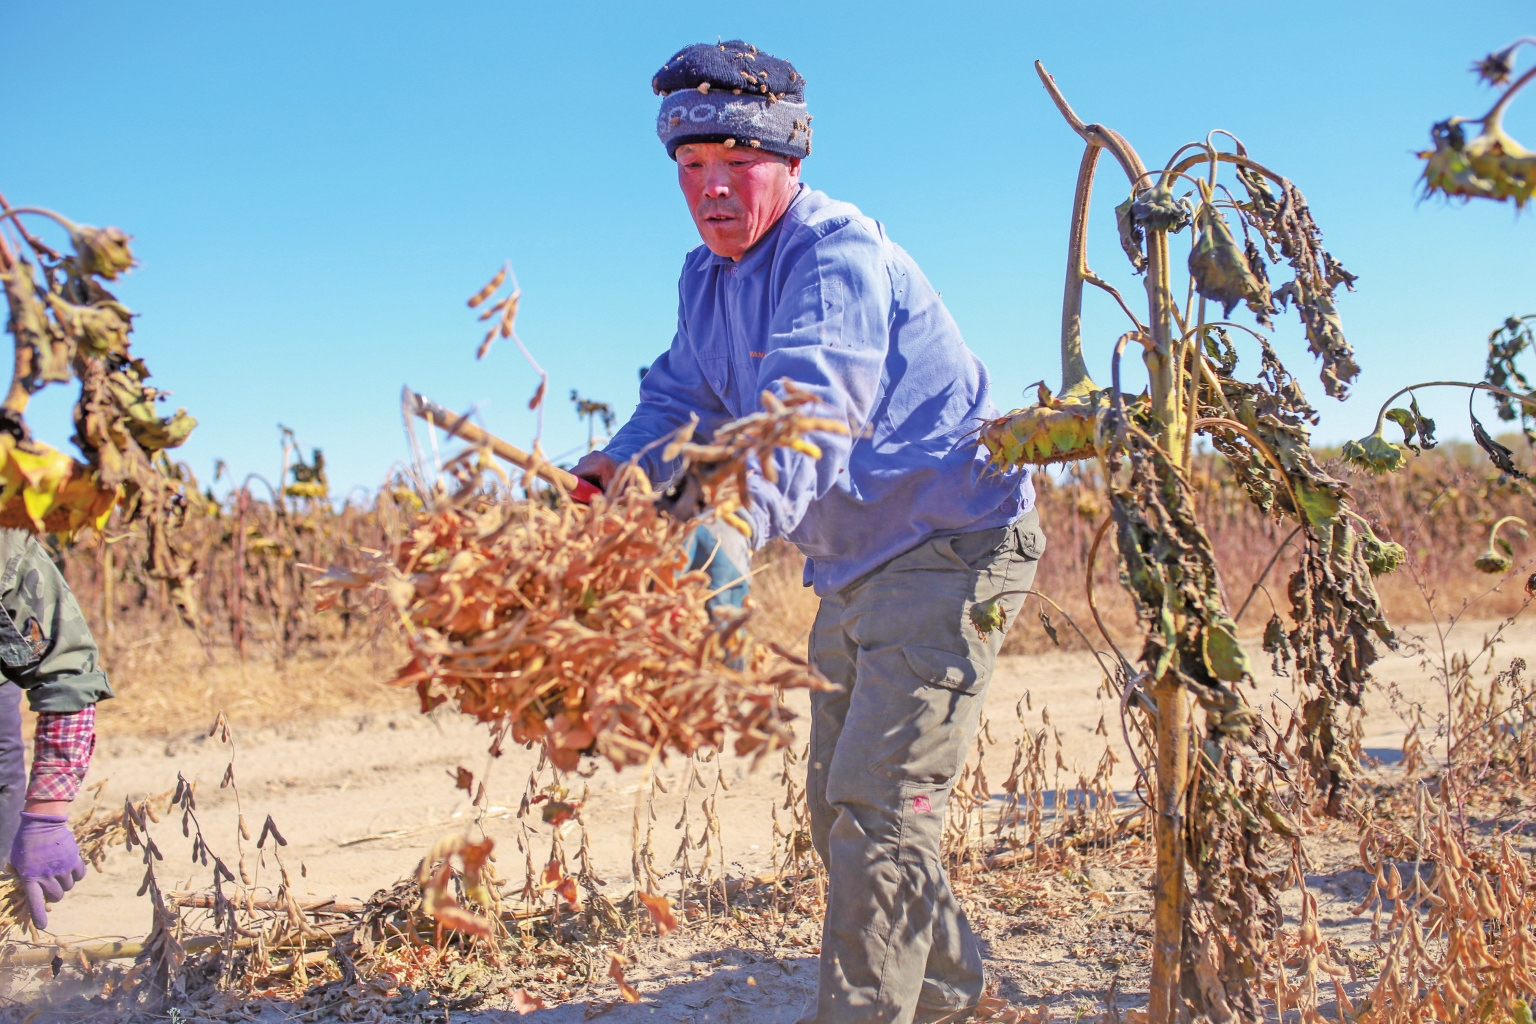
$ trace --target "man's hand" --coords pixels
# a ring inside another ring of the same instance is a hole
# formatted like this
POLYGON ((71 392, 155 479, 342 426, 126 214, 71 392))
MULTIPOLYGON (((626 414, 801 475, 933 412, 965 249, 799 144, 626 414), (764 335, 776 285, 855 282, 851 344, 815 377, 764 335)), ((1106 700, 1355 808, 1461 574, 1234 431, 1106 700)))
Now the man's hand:
MULTIPOLYGON (((713 489, 726 469, 727 464, 722 462, 693 464, 675 479, 657 499, 657 506, 664 513, 682 522, 690 521, 702 515, 710 507, 706 497, 713 489)), ((720 520, 739 532, 751 542, 753 538, 753 528, 748 520, 736 514, 742 508, 739 497, 725 498, 714 510, 720 520)))
POLYGON ((677 477, 657 499, 658 508, 673 518, 683 522, 690 521, 703 513, 706 507, 704 487, 707 478, 699 471, 709 469, 709 466, 691 467, 677 477))
POLYGON ((583 457, 572 470, 573 475, 593 483, 602 490, 607 491, 613 478, 620 468, 619 462, 601 451, 592 451, 583 457))
POLYGON ((10 852, 11 865, 21 881, 35 926, 40 929, 46 928, 48 921, 46 903, 60 901, 64 893, 85 877, 86 869, 64 814, 42 814, 22 811, 21 822, 10 852))

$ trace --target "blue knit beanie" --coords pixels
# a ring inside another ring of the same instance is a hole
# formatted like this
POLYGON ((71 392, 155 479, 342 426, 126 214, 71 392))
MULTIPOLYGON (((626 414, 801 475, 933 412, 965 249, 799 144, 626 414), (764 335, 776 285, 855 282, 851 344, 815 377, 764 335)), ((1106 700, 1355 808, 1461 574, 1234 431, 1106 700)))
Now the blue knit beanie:
POLYGON ((790 157, 805 158, 811 151, 810 118, 804 100, 804 79, 789 62, 774 57, 741 40, 734 40, 718 44, 696 44, 680 50, 656 73, 651 85, 663 97, 656 131, 674 160, 677 147, 688 143, 711 142, 749 146, 790 157))

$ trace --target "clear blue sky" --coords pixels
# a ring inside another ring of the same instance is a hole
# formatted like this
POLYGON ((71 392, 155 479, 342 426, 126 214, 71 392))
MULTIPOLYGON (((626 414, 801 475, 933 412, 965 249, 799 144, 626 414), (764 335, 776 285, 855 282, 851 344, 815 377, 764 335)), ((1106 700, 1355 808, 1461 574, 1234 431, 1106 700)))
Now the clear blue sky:
MULTIPOLYGON (((1079 147, 1033 76, 1032 60, 1043 59, 1080 113, 1123 132, 1151 164, 1215 126, 1240 134, 1256 158, 1292 177, 1307 195, 1329 246, 1362 280, 1340 309, 1365 371, 1349 404, 1326 399, 1290 319, 1280 349, 1325 415, 1317 438, 1331 442, 1364 433, 1380 399, 1409 378, 1480 375, 1485 333, 1511 312, 1536 312, 1532 256, 1536 225, 1504 206, 1418 201, 1418 160, 1430 123, 1452 114, 1481 115, 1490 100, 1466 69, 1471 60, 1536 27, 1530 0, 1485 2, 1475 18, 1452 17, 1443 3, 1182 4, 1158 14, 1128 3, 515 4, 511 3, 0 3, 8 87, 0 138, 0 189, 12 203, 52 207, 81 222, 118 225, 134 235, 141 265, 120 293, 139 314, 135 348, 201 424, 182 454, 202 478, 220 456, 240 472, 277 473, 279 421, 327 452, 335 492, 374 484, 406 453, 397 404, 403 382, 460 410, 476 404, 489 428, 518 443, 531 439, 533 374, 510 343, 474 362, 480 331, 463 301, 509 258, 525 290, 518 331, 552 377, 544 446, 553 454, 580 445, 586 435, 565 397, 571 389, 632 409, 638 371, 671 341, 680 260, 698 242, 653 129, 652 72, 682 44, 739 36, 794 62, 806 78, 817 138, 804 180, 882 220, 942 291, 970 344, 990 365, 1005 410, 1039 377, 1054 381, 1065 236, 1079 147)), ((1114 239, 1112 211, 1124 188, 1101 173, 1091 262, 1102 275, 1139 292, 1114 239)), ((1120 315, 1091 298, 1090 365, 1102 379, 1120 315)), ((37 403, 38 433, 65 442, 67 395, 37 403)), ((1462 396, 1427 399, 1445 434, 1466 434, 1462 396)), ((1536 95, 1516 107, 1507 127, 1536 147, 1536 95)))

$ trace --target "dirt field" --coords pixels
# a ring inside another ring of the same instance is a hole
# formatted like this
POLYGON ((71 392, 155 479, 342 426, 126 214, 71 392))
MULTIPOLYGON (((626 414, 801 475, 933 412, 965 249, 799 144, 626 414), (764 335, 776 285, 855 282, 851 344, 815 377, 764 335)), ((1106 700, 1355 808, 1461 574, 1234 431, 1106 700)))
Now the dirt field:
MULTIPOLYGON (((522 878, 511 819, 534 754, 516 749, 497 761, 487 758, 485 731, 449 712, 423 718, 403 693, 397 710, 371 710, 285 726, 236 731, 236 774, 247 819, 257 825, 270 814, 289 842, 284 855, 291 870, 304 866, 300 887, 318 895, 366 896, 411 871, 428 845, 441 835, 466 826, 474 811, 450 777, 459 765, 488 780, 491 809, 483 826, 498 842, 503 874, 522 878)), ((1074 877, 1038 874, 1021 879, 1010 900, 972 903, 973 916, 1004 995, 1031 1004, 1044 1000, 1067 1017, 1098 1004, 1117 975, 1122 1008, 1141 1005, 1147 924, 1142 869, 1102 865, 1074 877)), ((806 923, 795 936, 763 936, 755 949, 740 933, 688 927, 654 944, 629 972, 645 999, 615 1008, 609 1019, 790 1021, 813 984, 819 923, 806 923)), ((1028 698, 1025 722, 1038 729, 1045 711, 1061 734, 1065 761, 1088 766, 1098 761, 1105 741, 1093 733, 1102 715, 1109 718, 1112 745, 1123 755, 1114 707, 1097 694, 1099 675, 1092 657, 1077 652, 1003 658, 989 692, 986 711, 995 738, 986 769, 994 789, 1008 773, 1017 704, 1028 698)), ((218 788, 229 753, 201 734, 156 739, 103 734, 87 785, 106 781, 104 800, 169 790, 180 772, 198 784, 198 807, 204 831, 220 854, 233 853, 236 809, 230 790, 218 788)), ((118 849, 53 912, 59 938, 143 935, 148 923, 148 903, 135 896, 144 870, 137 859, 118 849)), ((746 760, 727 760, 730 789, 719 802, 730 875, 749 876, 770 866, 772 806, 783 798, 776 757, 753 772, 746 760)), ((640 773, 600 767, 591 778, 587 811, 596 871, 617 895, 630 887, 631 825, 640 773)), ((1344 867, 1354 841, 1353 829, 1336 825, 1309 839, 1323 924, 1351 945, 1361 941, 1363 923, 1350 917, 1350 904, 1364 887, 1344 867)), ((1382 664, 1381 679, 1433 711, 1444 702, 1415 653, 1406 650, 1382 664)), ((1386 763, 1395 759, 1405 729, 1379 693, 1366 705, 1365 748, 1386 763)), ((189 864, 176 822, 157 826, 168 859, 160 871, 162 885, 203 889, 209 870, 189 864)), ((1536 662, 1536 622, 1513 628, 1493 664, 1502 669, 1515 654, 1536 662)), ((659 805, 657 850, 665 864, 677 844, 670 834, 683 788, 679 783, 659 805)), ((1464 624, 1450 639, 1451 648, 1476 650, 1489 623, 1464 624)), ((1264 675, 1259 692, 1290 704, 1290 682, 1264 675)), ((541 1012, 534 1019, 574 1020, 587 1011, 585 1001, 541 1012)), ((1134 775, 1129 758, 1121 759, 1114 786, 1129 797, 1134 775)), ((681 760, 661 769, 669 782, 681 783, 681 760)))

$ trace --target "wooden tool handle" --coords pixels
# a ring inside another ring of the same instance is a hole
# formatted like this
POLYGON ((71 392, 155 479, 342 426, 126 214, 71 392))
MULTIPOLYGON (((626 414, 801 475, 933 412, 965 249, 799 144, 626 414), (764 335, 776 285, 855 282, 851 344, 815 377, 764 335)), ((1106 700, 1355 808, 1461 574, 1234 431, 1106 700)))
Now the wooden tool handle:
POLYGON ((402 403, 410 413, 472 443, 488 447, 497 457, 522 469, 528 470, 568 491, 572 498, 585 504, 602 491, 590 482, 541 460, 537 460, 530 454, 491 434, 472 422, 406 387, 402 393, 402 403))

